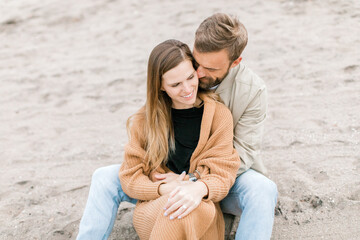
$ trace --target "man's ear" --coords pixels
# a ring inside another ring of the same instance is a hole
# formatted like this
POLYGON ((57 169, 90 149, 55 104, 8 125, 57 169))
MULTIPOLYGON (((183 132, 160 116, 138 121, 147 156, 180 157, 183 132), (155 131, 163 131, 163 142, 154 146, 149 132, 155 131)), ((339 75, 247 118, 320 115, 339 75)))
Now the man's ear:
POLYGON ((241 62, 242 58, 240 55, 236 60, 234 60, 230 67, 231 68, 235 67, 241 62))

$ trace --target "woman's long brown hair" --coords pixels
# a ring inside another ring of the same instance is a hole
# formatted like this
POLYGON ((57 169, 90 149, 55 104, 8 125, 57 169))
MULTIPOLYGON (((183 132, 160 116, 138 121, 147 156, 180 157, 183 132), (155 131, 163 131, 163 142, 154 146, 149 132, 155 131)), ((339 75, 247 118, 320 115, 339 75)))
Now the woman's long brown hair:
MULTIPOLYGON (((195 66, 195 61, 188 46, 180 41, 171 39, 163 42, 156 46, 151 52, 148 63, 147 80, 147 99, 145 105, 135 114, 127 120, 127 130, 131 139, 130 128, 131 118, 139 117, 144 122, 143 129, 139 130, 144 132, 140 135, 144 135, 144 148, 146 152, 145 160, 146 168, 150 171, 156 169, 160 166, 164 166, 167 161, 169 151, 175 151, 175 143, 171 112, 172 101, 165 91, 161 90, 163 75, 168 71, 174 68, 185 60, 190 60, 195 66)), ((207 92, 199 88, 200 91, 217 101, 221 101, 217 94, 207 92)))

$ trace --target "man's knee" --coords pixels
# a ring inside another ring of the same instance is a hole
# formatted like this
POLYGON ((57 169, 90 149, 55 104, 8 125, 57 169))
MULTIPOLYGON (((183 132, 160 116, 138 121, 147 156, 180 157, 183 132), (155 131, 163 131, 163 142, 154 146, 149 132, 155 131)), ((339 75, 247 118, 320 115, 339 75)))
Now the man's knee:
POLYGON ((267 178, 266 185, 265 183, 264 190, 264 195, 266 195, 270 200, 274 200, 275 204, 276 203, 278 194, 277 185, 271 180, 267 178))
POLYGON ((277 185, 271 180, 265 176, 253 170, 249 170, 252 171, 247 174, 247 175, 240 179, 240 183, 243 187, 245 196, 243 197, 247 198, 251 198, 253 202, 254 201, 258 201, 257 200, 262 202, 266 200, 277 203, 276 202, 278 193, 277 189, 277 185))
POLYGON ((92 176, 92 180, 91 184, 97 186, 105 187, 105 188, 115 184, 119 181, 118 178, 118 174, 120 166, 121 165, 109 165, 111 166, 102 167, 95 170, 92 176))
POLYGON ((278 191, 277 190, 277 186, 273 181, 268 178, 264 176, 264 180, 257 182, 252 190, 252 193, 249 195, 253 197, 252 201, 257 202, 257 201, 261 202, 261 204, 267 203, 274 206, 275 207, 277 200, 278 191))

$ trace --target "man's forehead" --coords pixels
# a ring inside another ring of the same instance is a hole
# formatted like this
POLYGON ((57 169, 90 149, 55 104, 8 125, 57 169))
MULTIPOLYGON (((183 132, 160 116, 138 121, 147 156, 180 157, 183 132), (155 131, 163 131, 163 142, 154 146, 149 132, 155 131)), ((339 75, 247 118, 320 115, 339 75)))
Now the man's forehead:
POLYGON ((195 47, 193 50, 193 54, 195 59, 202 67, 212 69, 218 69, 228 65, 228 54, 226 50, 224 49, 218 52, 202 52, 196 51, 195 47))

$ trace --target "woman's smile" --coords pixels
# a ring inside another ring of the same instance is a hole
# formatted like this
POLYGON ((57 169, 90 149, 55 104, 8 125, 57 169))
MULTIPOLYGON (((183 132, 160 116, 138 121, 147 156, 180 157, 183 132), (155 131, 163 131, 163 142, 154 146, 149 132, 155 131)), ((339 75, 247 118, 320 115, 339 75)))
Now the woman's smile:
POLYGON ((190 99, 193 95, 193 92, 195 91, 193 91, 189 94, 182 97, 190 99))

